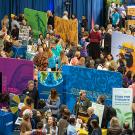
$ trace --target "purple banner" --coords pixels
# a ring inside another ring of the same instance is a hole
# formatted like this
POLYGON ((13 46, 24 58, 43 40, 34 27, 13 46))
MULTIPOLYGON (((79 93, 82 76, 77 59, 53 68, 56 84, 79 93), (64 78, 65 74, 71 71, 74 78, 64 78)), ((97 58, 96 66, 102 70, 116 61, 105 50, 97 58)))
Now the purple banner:
POLYGON ((8 93, 21 94, 22 92, 27 86, 28 81, 33 79, 33 62, 24 60, 16 59, 4 58, 0 58, 0 72, 2 72, 2 93, 8 93))

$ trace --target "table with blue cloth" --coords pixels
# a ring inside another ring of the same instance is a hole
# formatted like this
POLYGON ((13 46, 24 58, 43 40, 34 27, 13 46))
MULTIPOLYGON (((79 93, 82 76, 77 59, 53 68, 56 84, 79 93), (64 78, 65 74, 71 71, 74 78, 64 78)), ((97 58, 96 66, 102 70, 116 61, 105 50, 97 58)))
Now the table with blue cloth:
POLYGON ((12 46, 13 54, 14 52, 13 58, 15 58, 20 57, 25 59, 26 57, 27 46, 12 46))

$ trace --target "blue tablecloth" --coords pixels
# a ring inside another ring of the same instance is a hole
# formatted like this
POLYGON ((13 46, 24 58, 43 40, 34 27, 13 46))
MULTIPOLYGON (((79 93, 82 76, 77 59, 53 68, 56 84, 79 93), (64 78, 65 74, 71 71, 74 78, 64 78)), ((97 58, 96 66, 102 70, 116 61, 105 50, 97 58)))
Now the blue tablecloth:
POLYGON ((27 46, 22 46, 16 47, 18 46, 14 46, 12 47, 13 53, 14 53, 13 58, 21 57, 22 58, 26 58, 26 56, 27 46))

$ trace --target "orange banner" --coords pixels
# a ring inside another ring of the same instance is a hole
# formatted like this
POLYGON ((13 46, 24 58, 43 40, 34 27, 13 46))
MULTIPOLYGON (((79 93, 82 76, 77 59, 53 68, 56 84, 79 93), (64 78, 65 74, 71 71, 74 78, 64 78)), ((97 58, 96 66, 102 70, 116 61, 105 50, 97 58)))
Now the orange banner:
POLYGON ((77 45, 78 43, 78 21, 74 20, 65 20, 59 17, 55 17, 55 33, 61 36, 62 39, 66 42, 68 42, 73 43, 77 45))
POLYGON ((127 10, 127 15, 130 16, 135 16, 135 6, 133 7, 128 7, 127 10))

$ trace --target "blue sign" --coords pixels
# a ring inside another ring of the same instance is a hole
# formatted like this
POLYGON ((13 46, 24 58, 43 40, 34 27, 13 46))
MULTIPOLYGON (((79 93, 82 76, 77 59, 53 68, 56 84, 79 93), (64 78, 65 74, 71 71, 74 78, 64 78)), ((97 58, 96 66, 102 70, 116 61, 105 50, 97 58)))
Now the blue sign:
POLYGON ((92 69, 78 67, 68 66, 63 66, 63 72, 64 88, 64 92, 66 96, 65 102, 68 106, 71 111, 72 111, 76 101, 77 97, 79 97, 79 94, 80 90, 86 90, 87 94, 87 97, 92 101, 96 101, 96 100, 99 95, 103 95, 106 96, 106 100, 107 104, 112 104, 112 88, 121 88, 122 86, 122 76, 120 73, 108 71, 104 71, 92 69))
POLYGON ((54 88, 55 88, 60 96, 61 100, 61 103, 63 103, 67 105, 71 111, 72 111, 76 101, 77 97, 79 97, 79 94, 80 90, 86 90, 87 94, 87 97, 92 101, 96 101, 96 100, 99 95, 103 95, 106 96, 106 103, 110 105, 112 104, 112 88, 121 88, 122 86, 122 76, 120 73, 108 71, 104 71, 93 69, 84 68, 71 66, 63 66, 62 70, 63 71, 58 73, 56 72, 39 72, 38 79, 38 86, 39 94, 40 98, 45 99, 47 99, 51 89, 54 88))
POLYGON ((62 72, 50 72, 44 71, 46 72, 42 71, 44 72, 39 72, 38 75, 38 85, 39 97, 42 99, 47 99, 50 93, 50 90, 53 88, 55 88, 57 91, 62 101, 63 86, 63 81, 62 72))

